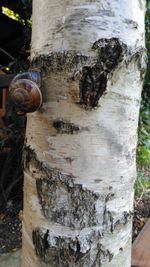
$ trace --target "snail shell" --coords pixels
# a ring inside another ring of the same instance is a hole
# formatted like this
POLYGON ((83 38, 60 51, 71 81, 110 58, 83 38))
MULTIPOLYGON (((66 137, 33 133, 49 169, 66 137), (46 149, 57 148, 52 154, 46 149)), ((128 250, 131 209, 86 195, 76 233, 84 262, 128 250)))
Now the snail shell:
POLYGON ((41 78, 40 71, 37 69, 32 69, 27 72, 20 73, 15 76, 13 80, 13 82, 14 82, 20 79, 25 79, 30 80, 36 83, 39 87, 40 89, 41 83, 41 78))
POLYGON ((29 71, 29 72, 18 74, 12 81, 9 88, 10 99, 12 103, 15 107, 16 111, 20 113, 28 113, 33 112, 40 108, 40 107, 42 103, 42 96, 41 92, 39 88, 40 84, 40 73, 36 71, 29 71))

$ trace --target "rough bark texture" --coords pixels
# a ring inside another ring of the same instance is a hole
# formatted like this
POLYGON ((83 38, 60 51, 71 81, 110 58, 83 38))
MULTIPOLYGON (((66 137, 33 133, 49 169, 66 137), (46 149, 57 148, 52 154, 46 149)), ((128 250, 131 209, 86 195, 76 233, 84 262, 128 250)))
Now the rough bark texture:
POLYGON ((133 205, 133 189, 136 173, 135 159, 137 135, 138 116, 143 78, 145 68, 144 59, 144 2, 132 0, 99 0, 95 1, 77 0, 63 1, 35 0, 33 5, 32 66, 41 68, 43 83, 42 87, 43 103, 41 110, 28 116, 27 133, 27 140, 25 153, 24 217, 23 226, 23 248, 22 267, 42 267, 46 266, 75 267, 130 267, 131 232, 133 205), (39 5, 41 10, 38 15, 39 5))

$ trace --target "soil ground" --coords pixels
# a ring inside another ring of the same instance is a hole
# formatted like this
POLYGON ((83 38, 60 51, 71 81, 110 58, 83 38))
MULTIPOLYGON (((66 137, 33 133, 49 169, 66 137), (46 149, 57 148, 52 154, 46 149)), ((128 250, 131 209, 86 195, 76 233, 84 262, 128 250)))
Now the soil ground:
POLYGON ((134 209, 133 226, 133 233, 132 231, 133 238, 133 242, 137 236, 149 218, 150 216, 150 199, 140 199, 136 198, 134 204, 134 209))
POLYGON ((22 204, 17 202, 9 201, 6 209, 3 213, 0 214, 0 253, 7 253, 16 251, 19 248, 21 248, 21 231, 22 225, 20 216, 21 212, 22 204))

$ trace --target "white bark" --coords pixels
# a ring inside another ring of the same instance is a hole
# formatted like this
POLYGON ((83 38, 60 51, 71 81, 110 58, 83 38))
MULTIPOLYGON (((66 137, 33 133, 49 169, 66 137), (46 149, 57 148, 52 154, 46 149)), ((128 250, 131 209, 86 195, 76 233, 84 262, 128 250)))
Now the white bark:
POLYGON ((25 175, 25 187, 22 267, 62 266, 105 267, 129 267, 131 263, 131 231, 133 204, 133 189, 136 173, 135 155, 136 151, 138 116, 143 78, 144 60, 144 0, 99 0, 95 1, 77 0, 44 0, 35 0, 33 6, 32 60, 43 68, 44 94, 44 101, 42 110, 28 116, 27 135, 27 157, 33 150, 33 154, 27 160, 25 175), (82 90, 87 77, 84 73, 84 67, 93 71, 96 77, 99 68, 102 76, 105 72, 106 83, 100 80, 105 89, 98 101, 91 107, 82 90), (101 61, 102 50, 107 54, 104 47, 108 48, 108 58, 101 61), (116 63, 110 67, 109 60, 116 63), (37 239, 41 246, 37 247, 37 239))
POLYGON ((145 1, 141 0, 118 0, 114 1, 106 0, 96 0, 92 1, 84 0, 76 0, 63 1, 59 0, 53 1, 46 0, 42 1, 38 0, 39 1, 33 1, 33 8, 34 12, 33 17, 33 30, 32 47, 33 53, 42 54, 48 54, 52 51, 59 51, 70 50, 81 51, 81 53, 85 53, 90 52, 92 44, 99 39, 104 38, 118 37, 122 41, 135 49, 144 45, 144 21, 145 1), (39 14, 39 8, 41 14, 45 14, 43 16, 39 14))

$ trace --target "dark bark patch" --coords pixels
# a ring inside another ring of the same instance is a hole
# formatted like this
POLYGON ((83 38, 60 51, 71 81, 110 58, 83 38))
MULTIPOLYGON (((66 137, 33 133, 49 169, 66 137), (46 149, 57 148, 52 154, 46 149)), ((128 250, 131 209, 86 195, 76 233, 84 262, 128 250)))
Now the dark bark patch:
POLYGON ((40 230, 38 229, 34 230, 33 229, 32 235, 32 239, 35 249, 36 255, 40 257, 41 259, 45 260, 45 258, 46 250, 47 250, 49 246, 47 238, 48 238, 49 230, 48 230, 44 233, 40 233, 40 230))
POLYGON ((82 70, 82 77, 79 84, 80 90, 80 104, 84 105, 87 107, 96 107, 101 96, 102 96, 106 89, 107 79, 107 74, 104 72, 100 72, 100 70, 94 66, 95 67, 91 67, 85 66, 82 70))
POLYGON ((107 9, 109 10, 106 9, 104 10, 99 10, 97 15, 102 16, 114 17, 115 15, 115 13, 111 10, 107 9))
POLYGON ((38 195, 44 216, 52 221, 69 227, 83 229, 84 227, 88 227, 92 226, 97 225, 97 219, 95 207, 97 200, 102 197, 94 193, 89 190, 85 189, 80 185, 74 184, 69 184, 65 182, 66 177, 63 182, 63 175, 60 171, 56 171, 52 173, 49 179, 38 179, 36 182, 38 195), (61 175, 61 181, 58 179, 61 175))
POLYGON ((81 230, 86 227, 92 227, 97 226, 101 227, 103 234, 103 231, 113 232, 118 225, 125 224, 132 218, 132 212, 125 212, 115 221, 114 214, 109 211, 107 207, 107 203, 114 198, 114 194, 111 192, 105 196, 103 193, 99 194, 89 190, 81 185, 75 183, 76 179, 72 174, 68 174, 64 173, 58 169, 52 168, 45 163, 44 162, 40 162, 34 150, 29 147, 25 147, 25 153, 24 153, 26 169, 32 171, 32 175, 35 176, 36 181, 37 191, 42 210, 44 216, 53 223, 58 223, 64 226, 71 227, 72 229, 81 230))
POLYGON ((103 180, 99 179, 95 179, 94 181, 95 183, 99 183, 103 180))
POLYGON ((80 243, 78 237, 71 239, 70 237, 53 236, 51 238, 51 234, 49 230, 48 230, 44 233, 42 229, 38 228, 36 228, 32 233, 32 239, 34 246, 36 255, 44 262, 48 264, 52 264, 52 266, 56 267, 60 266, 69 267, 71 263, 76 265, 74 266, 78 266, 78 263, 81 264, 82 259, 86 257, 89 253, 90 249, 89 249, 83 253, 81 250, 80 243))
POLYGON ((97 41, 93 44, 92 49, 98 51, 98 56, 96 64, 93 66, 84 66, 82 69, 82 76, 79 83, 80 91, 80 104, 84 105, 86 107, 90 107, 92 108, 97 106, 100 98, 104 93, 106 90, 107 85, 108 75, 114 71, 118 64, 122 61, 123 57, 123 46, 117 38, 112 38, 110 39, 101 39, 97 41))
POLYGON ((114 230, 114 219, 111 212, 106 209, 108 208, 105 208, 103 216, 103 227, 107 229, 107 228, 111 230, 110 231, 112 234, 114 230))
MULTIPOLYGON (((89 55, 83 55, 79 53, 72 51, 64 51, 51 53, 47 56, 43 55, 36 57, 32 60, 31 65, 34 68, 40 68, 43 77, 42 94, 45 95, 44 82, 44 78, 45 74, 53 73, 56 74, 62 72, 67 82, 79 81, 79 101, 77 100, 83 107, 91 109, 98 106, 99 99, 106 93, 107 89, 107 82, 110 76, 122 61, 127 65, 131 62, 132 59, 136 60, 136 56, 139 61, 139 68, 141 72, 141 79, 142 81, 145 74, 146 64, 143 64, 143 56, 145 53, 144 49, 140 47, 133 51, 129 48, 117 38, 112 38, 108 39, 102 38, 94 43, 91 50, 95 50, 97 58, 96 64, 93 64, 93 58, 89 55)), ((130 20, 126 20, 123 22, 132 26, 130 27, 137 28, 138 26, 135 21, 130 20)))
POLYGON ((125 225, 130 221, 128 220, 131 220, 133 216, 133 212, 129 211, 129 212, 124 211, 126 212, 123 212, 123 214, 121 218, 115 222, 113 226, 114 228, 114 230, 117 226, 122 224, 125 225))
POLYGON ((111 254, 109 250, 105 250, 103 247, 99 242, 97 245, 97 252, 94 263, 93 262, 92 267, 98 266, 101 267, 102 265, 102 260, 106 259, 105 260, 105 262, 107 258, 109 263, 110 261, 111 263, 112 257, 113 259, 113 255, 112 252, 111 254))
POLYGON ((125 19, 124 21, 125 23, 133 28, 137 29, 138 27, 138 23, 137 22, 130 19, 125 19))
POLYGON ((80 131, 80 127, 79 126, 74 124, 75 123, 72 123, 58 119, 59 120, 55 120, 53 123, 54 128, 60 133, 63 134, 71 134, 78 133, 80 131))
POLYGON ((96 208, 97 202, 101 202, 102 207, 104 206, 105 198, 102 194, 98 194, 91 191, 85 188, 79 184, 75 184, 76 178, 57 169, 51 168, 44 163, 39 161, 34 151, 30 147, 26 147, 24 155, 25 159, 25 165, 28 170, 32 165, 32 170, 37 170, 36 179, 37 192, 44 216, 52 221, 52 222, 59 223, 65 226, 71 227, 77 229, 82 229, 86 227, 97 225, 104 219, 98 216, 96 212, 96 208), (42 174, 40 177, 40 172, 42 174), (39 174, 37 179, 38 172, 39 174))
POLYGON ((77 239, 77 236, 75 240, 70 240, 69 245, 69 257, 73 263, 76 263, 81 262, 84 257, 89 253, 90 249, 88 250, 87 250, 84 254, 81 250, 80 242, 78 238, 77 239))
POLYGON ((67 157, 64 159, 69 163, 71 164, 74 160, 73 158, 67 157))
POLYGON ((32 233, 32 239, 37 257, 42 261, 50 266, 57 267, 59 266, 66 267, 72 266, 77 267, 86 266, 93 267, 102 265, 102 262, 111 262, 112 258, 113 258, 113 254, 100 243, 100 235, 98 231, 92 231, 86 234, 86 236, 78 236, 74 237, 62 236, 49 230, 45 230, 41 228, 35 228, 32 233), (46 240, 46 247, 45 244, 45 238, 46 240), (81 240, 84 239, 84 243, 83 240, 81 240))
POLYGON ((31 66, 34 68, 35 68, 39 67, 43 75, 44 74, 51 72, 56 72, 54 73, 65 71, 69 72, 69 73, 76 70, 77 71, 81 67, 91 60, 90 59, 88 56, 84 55, 78 54, 72 51, 62 51, 64 52, 59 52, 51 53, 48 55, 47 56, 43 55, 36 57, 32 60, 31 66))
POLYGON ((124 218, 124 224, 127 224, 129 218, 130 219, 131 219, 133 215, 133 213, 131 212, 124 212, 123 216, 124 218))

